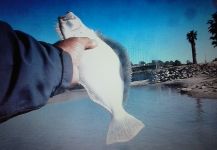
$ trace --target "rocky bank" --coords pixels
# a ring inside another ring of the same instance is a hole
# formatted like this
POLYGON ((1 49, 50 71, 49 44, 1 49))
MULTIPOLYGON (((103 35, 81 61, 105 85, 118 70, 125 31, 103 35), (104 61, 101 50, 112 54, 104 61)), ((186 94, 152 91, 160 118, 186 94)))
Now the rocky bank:
MULTIPOLYGON (((211 63, 203 64, 185 65, 174 67, 170 67, 152 70, 148 70, 140 72, 139 73, 140 76, 143 75, 143 80, 141 81, 135 81, 130 85, 136 86, 140 85, 155 84, 159 84, 165 86, 176 88, 180 93, 187 94, 194 97, 199 98, 206 98, 217 99, 217 62, 213 62, 211 63)), ((138 72, 133 72, 133 76, 135 80, 135 75, 136 73, 138 77, 138 72)))

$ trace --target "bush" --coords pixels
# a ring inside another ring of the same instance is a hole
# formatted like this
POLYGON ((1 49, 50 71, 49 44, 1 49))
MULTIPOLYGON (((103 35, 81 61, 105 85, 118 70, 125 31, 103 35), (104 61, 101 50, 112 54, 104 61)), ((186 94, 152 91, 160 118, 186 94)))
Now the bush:
POLYGON ((217 59, 216 57, 213 61, 213 62, 217 61, 217 59))
POLYGON ((182 65, 181 61, 177 60, 175 60, 174 65, 174 66, 178 66, 182 65))
POLYGON ((193 63, 191 61, 187 60, 186 63, 187 65, 191 65, 193 63))

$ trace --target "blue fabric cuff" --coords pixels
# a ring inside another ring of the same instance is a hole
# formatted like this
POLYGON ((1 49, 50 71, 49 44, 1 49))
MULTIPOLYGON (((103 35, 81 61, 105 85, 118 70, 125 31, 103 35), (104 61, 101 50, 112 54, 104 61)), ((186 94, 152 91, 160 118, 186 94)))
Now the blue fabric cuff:
POLYGON ((65 88, 67 88, 71 86, 73 71, 72 59, 70 55, 67 52, 63 51, 62 51, 62 80, 60 86, 60 87, 65 88))

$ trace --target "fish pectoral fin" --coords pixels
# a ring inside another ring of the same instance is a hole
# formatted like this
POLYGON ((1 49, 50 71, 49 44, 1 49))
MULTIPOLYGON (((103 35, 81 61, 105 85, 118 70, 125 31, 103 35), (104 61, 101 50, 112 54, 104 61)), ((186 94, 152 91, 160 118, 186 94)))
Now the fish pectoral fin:
POLYGON ((106 142, 107 144, 111 144, 119 142, 126 142, 130 140, 135 137, 144 126, 144 124, 139 120, 127 113, 126 114, 124 117, 117 119, 114 117, 113 117, 111 122, 109 126, 107 137, 107 141, 106 142))

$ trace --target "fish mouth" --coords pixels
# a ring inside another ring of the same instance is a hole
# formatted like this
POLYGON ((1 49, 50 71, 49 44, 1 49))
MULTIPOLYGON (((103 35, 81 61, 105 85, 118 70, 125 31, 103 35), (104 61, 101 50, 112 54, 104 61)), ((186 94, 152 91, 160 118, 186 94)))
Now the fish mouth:
POLYGON ((77 18, 76 15, 75 16, 72 12, 68 11, 66 14, 66 15, 58 17, 64 21, 73 20, 77 18))
POLYGON ((64 21, 73 20, 75 20, 77 18, 76 15, 69 11, 65 14, 67 15, 61 16, 59 16, 58 19, 60 19, 64 21))
POLYGON ((71 12, 67 12, 66 15, 62 16, 60 16, 58 17, 59 27, 61 33, 63 37, 65 37, 64 34, 63 30, 64 26, 67 26, 71 28, 71 31, 74 31, 79 29, 80 27, 81 29, 81 23, 79 19, 75 14, 71 12))

